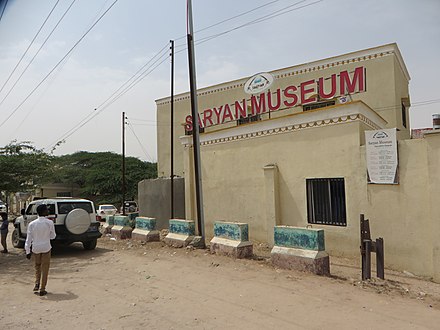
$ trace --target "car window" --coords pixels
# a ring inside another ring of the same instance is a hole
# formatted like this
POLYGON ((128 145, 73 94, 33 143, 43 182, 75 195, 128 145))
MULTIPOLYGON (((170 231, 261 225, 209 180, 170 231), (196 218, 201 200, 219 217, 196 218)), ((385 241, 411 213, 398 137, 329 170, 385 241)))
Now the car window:
POLYGON ((35 210, 36 206, 35 204, 32 204, 28 205, 28 206, 26 210, 26 213, 24 214, 29 215, 35 214, 35 210))
POLYGON ((49 215, 53 215, 56 214, 55 208, 55 204, 47 204, 48 209, 49 213, 49 215))
POLYGON ((67 214, 74 209, 80 208, 88 212, 89 213, 94 213, 92 205, 90 202, 58 202, 58 213, 61 214, 67 214))
POLYGON ((113 206, 101 206, 101 209, 109 210, 114 209, 116 208, 113 206))

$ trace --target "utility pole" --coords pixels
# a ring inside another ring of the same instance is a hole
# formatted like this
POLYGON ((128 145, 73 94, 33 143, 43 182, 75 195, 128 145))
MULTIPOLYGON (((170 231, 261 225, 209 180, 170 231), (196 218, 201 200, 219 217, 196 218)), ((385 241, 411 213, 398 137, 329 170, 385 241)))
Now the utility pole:
POLYGON ((170 163, 170 170, 171 192, 171 210, 170 214, 171 214, 170 218, 173 219, 174 217, 174 41, 170 40, 171 46, 170 44, 171 68, 171 103, 170 108, 171 106, 170 115, 171 132, 170 143, 171 147, 170 158, 171 158, 170 163))
POLYGON ((188 0, 187 2, 188 18, 187 16, 188 24, 187 38, 188 48, 189 74, 190 82, 191 107, 191 111, 193 122, 193 130, 192 134, 193 140, 194 164, 196 194, 197 216, 197 221, 199 234, 202 238, 202 243, 204 247, 205 241, 204 216, 203 204, 202 181, 201 172, 200 153, 199 130, 199 118, 198 113, 197 92, 194 45, 193 35, 192 0, 188 0))
POLYGON ((122 213, 125 217, 126 214, 125 207, 126 184, 125 171, 125 129, 126 121, 125 112, 122 112, 122 213))

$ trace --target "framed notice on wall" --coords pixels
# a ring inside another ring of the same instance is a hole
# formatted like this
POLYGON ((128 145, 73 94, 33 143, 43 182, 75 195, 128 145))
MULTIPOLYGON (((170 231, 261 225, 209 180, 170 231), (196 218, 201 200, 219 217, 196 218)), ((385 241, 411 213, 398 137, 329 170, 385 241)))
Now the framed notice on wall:
POLYGON ((377 184, 398 184, 398 156, 397 151, 396 128, 391 129, 377 130, 369 131, 365 131, 366 145, 366 150, 367 172, 368 183, 377 184))

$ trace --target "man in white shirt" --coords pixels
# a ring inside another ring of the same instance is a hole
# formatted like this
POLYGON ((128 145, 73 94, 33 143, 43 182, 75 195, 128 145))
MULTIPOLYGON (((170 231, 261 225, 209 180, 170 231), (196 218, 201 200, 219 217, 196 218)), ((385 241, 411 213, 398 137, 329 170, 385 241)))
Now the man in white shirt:
POLYGON ((36 292, 40 290, 39 295, 43 296, 47 294, 46 287, 50 264, 51 252, 51 247, 50 240, 56 238, 54 223, 45 217, 49 214, 48 207, 44 204, 42 204, 37 207, 38 218, 30 223, 27 230, 27 236, 25 246, 26 256, 29 260, 33 254, 35 265, 35 284, 34 291, 36 292))

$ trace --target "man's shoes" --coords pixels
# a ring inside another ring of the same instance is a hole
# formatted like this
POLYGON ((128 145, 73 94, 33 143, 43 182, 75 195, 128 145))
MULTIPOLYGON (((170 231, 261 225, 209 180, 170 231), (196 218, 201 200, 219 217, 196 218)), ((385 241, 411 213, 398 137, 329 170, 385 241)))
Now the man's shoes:
POLYGON ((40 291, 39 295, 41 296, 45 296, 47 293, 47 291, 43 290, 41 291, 40 291))
POLYGON ((39 291, 39 284, 35 284, 33 291, 39 291))
POLYGON ((8 253, 8 251, 9 250, 5 249, 1 251, 0 252, 3 253, 8 253))

